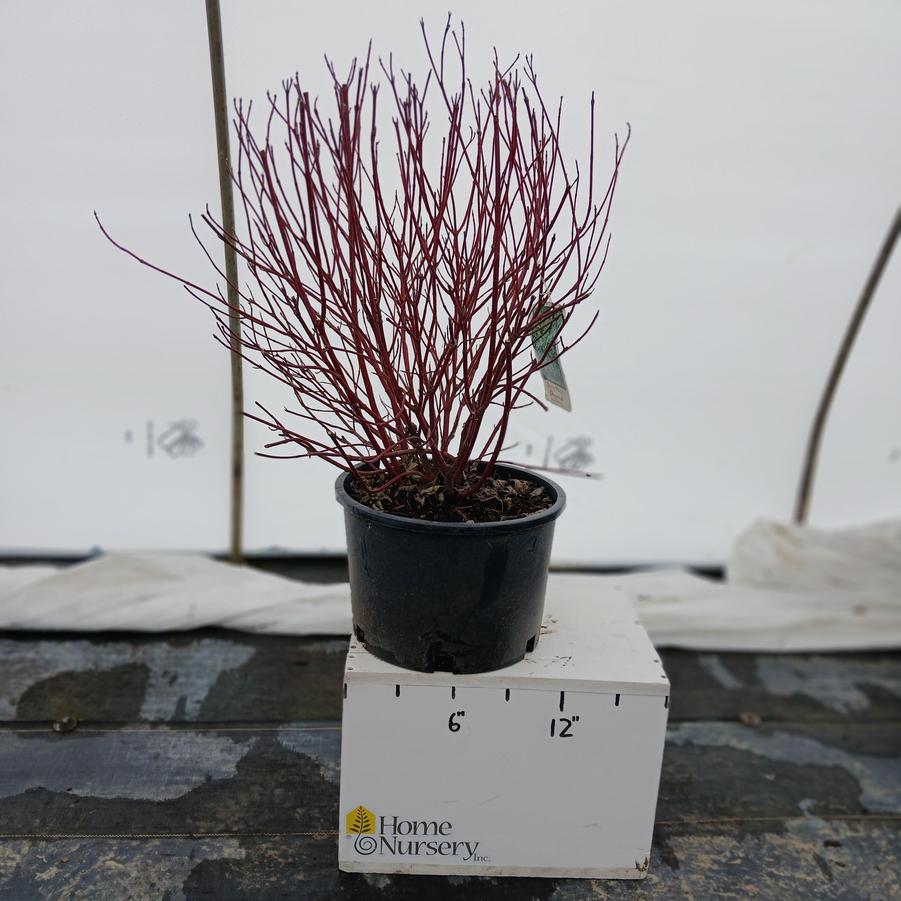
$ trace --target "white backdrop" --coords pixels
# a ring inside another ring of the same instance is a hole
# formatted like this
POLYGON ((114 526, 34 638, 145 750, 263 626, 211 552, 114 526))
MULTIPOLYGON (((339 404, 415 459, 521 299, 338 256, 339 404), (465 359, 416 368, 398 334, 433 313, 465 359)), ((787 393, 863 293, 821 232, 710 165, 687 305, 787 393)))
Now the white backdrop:
MULTIPOLYGON (((452 1, 448 6, 467 23, 469 62, 479 76, 494 44, 502 56, 533 51, 546 95, 567 97, 567 144, 582 152, 588 92, 598 91, 600 146, 629 120, 633 131, 614 212, 612 252, 595 298, 602 315, 594 333, 565 360, 575 412, 528 410, 514 422, 522 461, 585 459, 602 481, 564 480, 571 506, 557 526, 557 562, 722 561, 736 533, 756 515, 788 516, 810 417, 837 341, 901 194, 901 134, 896 91, 901 79, 901 5, 891 0, 851 4, 805 0, 722 3, 716 0, 557 3, 452 1)), ((6 0, 0 13, 0 92, 4 113, 0 231, 0 411, 0 549, 175 548, 221 550, 227 536, 228 360, 212 336, 210 315, 173 285, 119 254, 101 238, 91 215, 95 207, 116 236, 154 261, 207 281, 208 269, 188 232, 187 213, 219 205, 203 4, 6 0)), ((843 383, 827 433, 812 515, 816 525, 842 524, 901 513, 901 260, 887 272, 843 383)), ((328 89, 321 56, 327 52, 342 68, 369 40, 415 72, 423 69, 418 19, 423 14, 437 35, 448 5, 348 1, 331 4, 222 0, 229 94, 258 99, 296 70, 322 94, 328 89)), ((340 552, 344 529, 332 496, 333 469, 318 463, 253 459, 268 433, 249 429, 247 548, 340 552)), ((247 398, 270 396, 271 388, 250 376, 247 398)))

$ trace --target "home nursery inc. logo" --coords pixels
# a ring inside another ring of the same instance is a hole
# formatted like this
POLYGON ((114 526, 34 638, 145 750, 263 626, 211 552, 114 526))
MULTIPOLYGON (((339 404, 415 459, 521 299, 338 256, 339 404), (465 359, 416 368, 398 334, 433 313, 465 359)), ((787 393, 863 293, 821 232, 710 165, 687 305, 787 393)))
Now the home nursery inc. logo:
POLYGON ((345 819, 346 836, 353 839, 354 851, 367 857, 373 854, 416 857, 454 857, 462 862, 485 863, 490 858, 478 853, 480 842, 459 840, 453 837, 453 826, 450 821, 405 819, 394 815, 379 816, 361 804, 347 813, 345 819))
POLYGON ((369 835, 375 833, 376 823, 376 818, 374 813, 361 805, 348 813, 346 817, 346 831, 348 835, 369 835))

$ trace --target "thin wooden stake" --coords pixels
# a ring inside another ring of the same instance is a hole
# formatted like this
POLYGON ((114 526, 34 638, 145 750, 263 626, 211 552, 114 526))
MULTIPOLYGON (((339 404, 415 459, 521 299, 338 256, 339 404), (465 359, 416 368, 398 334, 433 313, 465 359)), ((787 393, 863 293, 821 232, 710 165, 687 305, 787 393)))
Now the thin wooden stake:
POLYGON ((831 369, 819 403, 809 436, 796 501, 794 516, 795 522, 802 524, 806 522, 816 470, 822 436, 830 408, 843 371, 866 313, 901 231, 901 208, 899 208, 884 240, 856 306, 831 369))
MULTIPOLYGON (((230 493, 229 559, 236 564, 242 560, 244 438, 244 422, 243 377, 239 338, 240 334, 239 300, 237 288, 237 261, 234 249, 227 242, 224 247, 228 302, 231 355, 231 448, 230 493)), ((225 76, 224 54, 219 0, 206 0, 206 10, 214 107, 223 231, 235 235, 235 222, 229 143, 229 122, 225 76)))

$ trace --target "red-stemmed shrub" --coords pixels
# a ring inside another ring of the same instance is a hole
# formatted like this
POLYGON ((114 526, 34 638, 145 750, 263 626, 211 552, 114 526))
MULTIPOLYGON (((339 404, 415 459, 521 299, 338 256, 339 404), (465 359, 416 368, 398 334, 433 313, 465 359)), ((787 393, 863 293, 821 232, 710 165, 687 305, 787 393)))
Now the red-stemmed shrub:
MULTIPOLYGON (((600 186, 595 182, 594 96, 590 103, 591 139, 586 166, 568 163, 561 149, 561 103, 550 110, 542 99, 531 56, 503 68, 495 57, 490 81, 479 90, 466 76, 463 33, 447 25, 440 46, 433 49, 423 28, 429 71, 421 86, 389 61, 378 63, 383 85, 373 83, 370 53, 342 79, 329 62, 337 111, 326 119, 296 76, 269 98, 262 121, 251 120, 251 104, 235 103, 236 162, 232 178, 244 222, 239 234, 228 234, 208 209, 201 219, 219 241, 234 248, 247 274, 238 286, 241 349, 244 359, 293 391, 296 407, 277 413, 259 404, 247 415, 280 435, 266 447, 292 451, 271 456, 320 457, 344 470, 369 472, 368 489, 377 492, 410 485, 461 500, 478 492, 502 450, 512 410, 543 401, 535 394, 535 374, 577 344, 595 322, 597 313, 572 336, 568 327, 575 310, 591 295, 610 246, 607 226, 625 141, 615 143, 612 177, 600 186), (557 339, 541 354, 533 346, 533 336, 552 327, 557 339), (385 98, 393 113, 387 135, 380 111, 385 98)), ((141 262, 176 279, 215 313, 221 342, 230 346, 229 305, 222 283, 211 290, 165 271, 117 244, 141 262)), ((227 278, 207 252, 222 281, 227 278)))

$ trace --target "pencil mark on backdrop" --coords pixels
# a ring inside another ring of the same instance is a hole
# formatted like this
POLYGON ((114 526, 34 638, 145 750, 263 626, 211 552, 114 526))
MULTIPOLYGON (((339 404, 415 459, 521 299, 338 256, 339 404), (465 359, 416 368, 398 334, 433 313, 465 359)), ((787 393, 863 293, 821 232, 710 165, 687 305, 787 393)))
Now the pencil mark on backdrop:
MULTIPOLYGON (((143 443, 146 457, 153 458, 158 451, 173 459, 192 457, 203 448, 204 442, 197 433, 198 421, 186 418, 166 422, 161 430, 154 420, 146 420, 143 443)), ((138 444, 135 429, 125 429, 124 438, 125 444, 138 444)))
POLYGON ((547 469, 551 468, 574 473, 586 471, 597 461, 592 451, 593 439, 587 435, 576 435, 561 439, 553 435, 547 435, 543 447, 532 441, 526 441, 519 444, 524 463, 531 463, 547 469))

